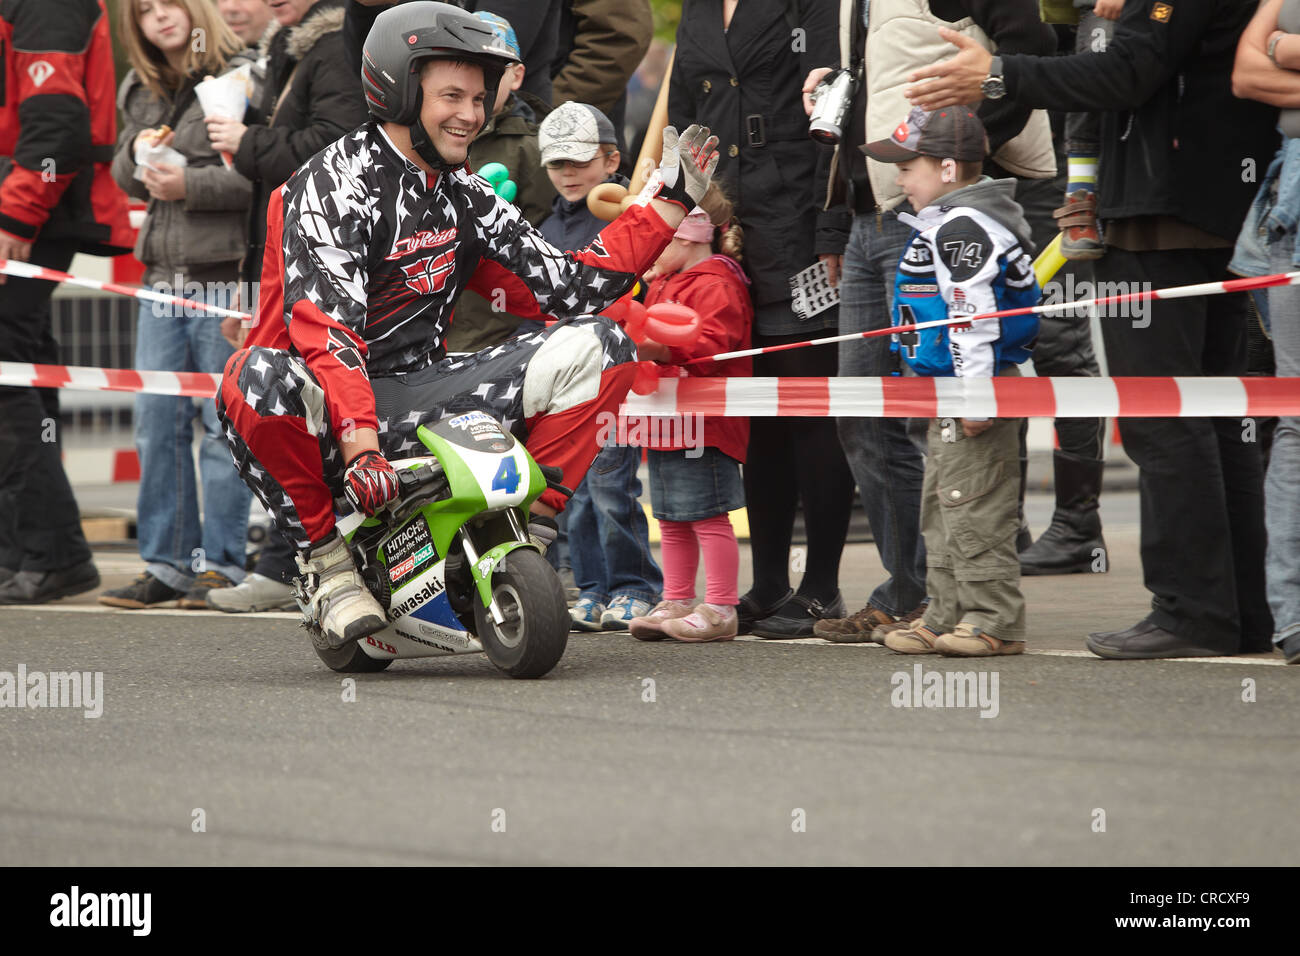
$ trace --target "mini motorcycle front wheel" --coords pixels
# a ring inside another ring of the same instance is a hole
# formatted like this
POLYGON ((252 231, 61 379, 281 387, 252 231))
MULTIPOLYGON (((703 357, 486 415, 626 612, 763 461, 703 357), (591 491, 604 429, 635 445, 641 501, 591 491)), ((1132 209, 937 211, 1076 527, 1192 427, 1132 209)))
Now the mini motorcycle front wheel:
POLYGON ((492 593, 505 619, 501 625, 497 625, 486 607, 476 600, 474 611, 478 635, 485 652, 494 665, 513 678, 535 678, 543 676, 555 667, 565 651, 571 622, 563 587, 553 569, 541 554, 530 548, 519 548, 506 555, 493 572, 492 593))

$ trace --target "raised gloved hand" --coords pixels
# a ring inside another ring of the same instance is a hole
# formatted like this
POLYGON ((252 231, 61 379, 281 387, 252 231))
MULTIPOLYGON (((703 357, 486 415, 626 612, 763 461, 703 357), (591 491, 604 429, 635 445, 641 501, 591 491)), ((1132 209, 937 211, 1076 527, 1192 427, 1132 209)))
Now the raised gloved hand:
POLYGON ((679 136, 674 126, 664 127, 662 157, 658 168, 647 185, 658 183, 652 197, 681 205, 688 212, 698 204, 705 194, 720 157, 717 150, 718 137, 710 135, 710 129, 693 123, 679 136))
POLYGON ((355 457, 349 465, 344 477, 345 495, 354 506, 371 517, 388 503, 399 497, 400 485, 397 473, 380 452, 368 449, 355 457))

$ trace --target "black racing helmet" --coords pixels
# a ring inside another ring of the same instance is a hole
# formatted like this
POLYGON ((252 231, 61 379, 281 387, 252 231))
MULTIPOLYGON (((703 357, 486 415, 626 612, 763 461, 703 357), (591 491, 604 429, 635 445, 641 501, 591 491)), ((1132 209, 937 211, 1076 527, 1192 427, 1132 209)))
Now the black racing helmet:
POLYGON ((482 65, 486 92, 485 122, 490 118, 504 67, 516 61, 510 49, 482 19, 446 3, 415 0, 389 8, 378 15, 364 43, 362 69, 362 82, 368 109, 379 120, 408 125, 417 125, 422 99, 420 72, 424 61, 435 58, 464 60, 482 65))

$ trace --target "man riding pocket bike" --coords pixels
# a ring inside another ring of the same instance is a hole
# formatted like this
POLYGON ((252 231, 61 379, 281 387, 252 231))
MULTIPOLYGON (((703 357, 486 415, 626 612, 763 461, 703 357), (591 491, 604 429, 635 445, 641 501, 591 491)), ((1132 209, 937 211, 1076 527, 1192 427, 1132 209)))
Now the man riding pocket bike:
MULTIPOLYGON (((562 469, 564 485, 575 488, 598 451, 598 415, 616 412, 635 376, 635 346, 619 326, 595 314, 626 293, 671 240, 677 225, 703 194, 717 163, 716 140, 706 128, 666 129, 661 167, 634 204, 581 252, 564 253, 547 244, 514 207, 466 168, 467 147, 479 131, 511 53, 484 22, 448 4, 410 1, 380 14, 365 42, 361 77, 372 119, 315 155, 271 197, 258 314, 247 340, 225 367, 217 408, 237 466, 244 479, 297 546, 311 613, 332 647, 362 638, 386 627, 385 611, 364 585, 334 521, 334 500, 344 497, 370 515, 398 496, 399 480, 388 459, 423 453, 415 429, 450 414, 483 410, 521 438, 536 461, 562 469), (470 355, 447 357, 444 342, 456 301, 468 287, 517 316, 571 319, 470 355)), ((563 494, 551 489, 533 505, 533 515, 553 515, 564 506, 563 494)), ((529 529, 546 538, 544 520, 529 529)))

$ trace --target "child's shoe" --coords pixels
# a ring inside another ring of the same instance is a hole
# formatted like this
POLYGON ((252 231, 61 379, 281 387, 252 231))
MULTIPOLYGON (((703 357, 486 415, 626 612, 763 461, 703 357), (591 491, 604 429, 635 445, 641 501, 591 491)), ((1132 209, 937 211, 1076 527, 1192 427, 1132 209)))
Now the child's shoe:
POLYGON ((601 619, 606 607, 601 603, 589 598, 581 598, 570 610, 570 615, 573 622, 572 630, 591 632, 598 632, 602 630, 601 619))
POLYGON ((937 652, 936 643, 941 635, 926 625, 923 617, 919 618, 906 628, 887 633, 884 638, 883 644, 890 649, 903 654, 927 654, 937 652))
POLYGON ((722 608, 702 602, 689 615, 669 620, 662 625, 663 634, 681 641, 690 642, 730 641, 738 634, 738 617, 735 607, 722 608))
POLYGON ((690 604, 678 601, 664 600, 646 615, 634 618, 629 623, 629 631, 634 638, 645 641, 653 641, 662 640, 665 636, 662 631, 663 626, 667 621, 688 616, 694 610, 690 604))
POLYGON ((1106 252, 1099 233, 1096 215, 1097 202, 1095 193, 1080 189, 1066 195, 1066 204, 1052 212, 1061 232, 1060 254, 1069 261, 1099 260, 1106 252))
POLYGON ((649 602, 638 599, 628 595, 619 595, 614 597, 600 618, 601 629, 609 631, 625 631, 629 629, 630 622, 635 618, 647 615, 651 609, 649 602))
POLYGON ((958 624, 951 633, 940 636, 934 645, 934 649, 945 656, 974 657, 1012 655, 1024 653, 1026 641, 1003 641, 985 632, 979 627, 964 622, 958 624))

